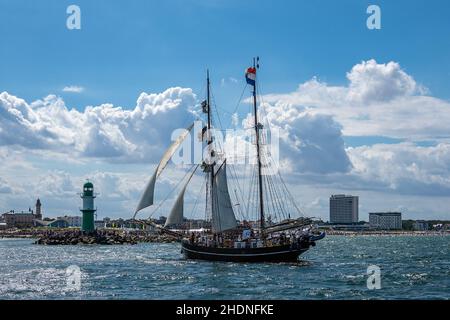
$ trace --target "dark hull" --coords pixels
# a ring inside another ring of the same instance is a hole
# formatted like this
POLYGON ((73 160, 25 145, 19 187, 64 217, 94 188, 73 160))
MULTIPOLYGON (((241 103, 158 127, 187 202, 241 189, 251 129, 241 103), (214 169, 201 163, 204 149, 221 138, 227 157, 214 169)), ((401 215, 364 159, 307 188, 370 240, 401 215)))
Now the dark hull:
POLYGON ((273 247, 255 248, 245 248, 241 249, 235 248, 217 248, 194 245, 187 242, 182 242, 182 252, 187 259, 196 259, 214 261, 239 262, 294 262, 298 260, 299 255, 307 251, 313 243, 303 243, 295 246, 287 245, 273 247))

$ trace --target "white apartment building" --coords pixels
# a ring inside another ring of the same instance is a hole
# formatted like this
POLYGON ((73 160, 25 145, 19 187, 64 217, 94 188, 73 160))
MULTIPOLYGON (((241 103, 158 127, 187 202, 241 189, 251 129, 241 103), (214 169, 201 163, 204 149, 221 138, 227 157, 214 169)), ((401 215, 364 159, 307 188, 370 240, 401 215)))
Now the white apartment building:
POLYGON ((371 228, 385 230, 397 230, 402 229, 402 218, 400 212, 377 212, 375 213, 369 213, 369 223, 371 228))
POLYGON ((332 195, 330 198, 330 223, 339 223, 346 224, 357 223, 359 219, 359 200, 358 196, 344 195, 332 195))

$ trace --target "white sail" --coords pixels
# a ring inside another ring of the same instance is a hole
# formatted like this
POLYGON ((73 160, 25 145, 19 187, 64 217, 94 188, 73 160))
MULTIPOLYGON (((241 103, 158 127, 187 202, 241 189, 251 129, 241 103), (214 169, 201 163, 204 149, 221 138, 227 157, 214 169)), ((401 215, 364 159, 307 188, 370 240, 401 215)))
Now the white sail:
POLYGON ((168 225, 180 224, 183 222, 184 212, 184 195, 187 187, 191 179, 198 167, 198 165, 197 165, 191 174, 183 187, 182 191, 181 191, 176 200, 168 217, 164 226, 165 227, 170 226, 168 225))
POLYGON ((134 218, 139 211, 150 206, 154 204, 154 192, 156 180, 160 175, 163 171, 167 165, 170 159, 186 137, 187 137, 194 125, 193 124, 177 138, 167 150, 164 154, 154 173, 150 179, 135 211, 134 218))
POLYGON ((179 194, 171 211, 168 217, 164 226, 165 227, 172 225, 179 224, 183 223, 184 202, 184 195, 186 190, 187 184, 186 184, 183 189, 181 193, 179 194))
POLYGON ((228 189, 227 179, 226 172, 226 161, 216 174, 215 177, 214 200, 212 218, 212 227, 214 232, 221 232, 233 229, 237 227, 237 223, 233 209, 228 189))

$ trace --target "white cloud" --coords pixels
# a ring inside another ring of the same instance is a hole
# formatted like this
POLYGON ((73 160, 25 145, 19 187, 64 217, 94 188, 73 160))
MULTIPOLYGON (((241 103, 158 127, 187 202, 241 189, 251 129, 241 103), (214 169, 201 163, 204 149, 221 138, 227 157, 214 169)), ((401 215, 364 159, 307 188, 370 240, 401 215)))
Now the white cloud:
POLYGON ((348 93, 348 100, 369 104, 381 101, 388 101, 400 96, 410 96, 420 91, 414 79, 403 71, 398 63, 392 61, 386 64, 378 64, 374 59, 360 63, 354 66, 351 71, 347 73, 347 77, 350 82, 348 93))
POLYGON ((396 63, 378 64, 372 60, 355 65, 347 75, 349 86, 331 86, 314 78, 300 85, 297 91, 287 94, 269 94, 262 98, 266 102, 265 110, 272 123, 283 129, 284 135, 282 139, 284 146, 282 150, 294 169, 291 182, 302 180, 314 185, 331 186, 351 192, 358 190, 376 190, 380 192, 393 192, 397 194, 407 194, 435 196, 450 195, 450 145, 448 141, 450 134, 450 103, 440 99, 424 95, 426 91, 396 63), (341 134, 341 127, 343 134, 354 136, 383 136, 397 138, 410 142, 390 145, 383 144, 344 149, 341 134), (419 147, 412 141, 425 139, 436 142, 436 146, 419 147))
POLYGON ((83 87, 79 86, 75 86, 71 85, 73 86, 66 86, 61 90, 64 92, 76 93, 80 93, 84 91, 85 89, 83 87))
POLYGON ((426 90, 401 68, 398 63, 377 64, 374 59, 355 65, 347 75, 349 82, 348 86, 331 86, 315 78, 300 85, 296 91, 286 94, 269 94, 264 96, 264 101, 272 105, 282 103, 305 109, 314 114, 325 114, 333 116, 335 120, 341 124, 344 135, 353 136, 388 136, 396 138, 421 140, 430 139, 450 139, 450 130, 447 124, 450 123, 450 102, 426 95, 426 90))
POLYGON ((352 174, 362 179, 362 184, 370 185, 372 183, 380 184, 381 188, 407 194, 436 195, 443 195, 450 196, 450 144, 441 143, 436 146, 426 147, 419 147, 411 143, 401 143, 399 144, 379 144, 371 146, 363 146, 355 148, 349 148, 348 153, 354 167, 352 174))
POLYGON ((241 81, 233 77, 230 77, 226 78, 222 78, 220 82, 221 86, 223 87, 227 85, 228 84, 236 85, 237 84, 241 82, 241 81))
POLYGON ((278 128, 280 133, 280 158, 290 170, 306 173, 318 173, 347 172, 351 167, 350 161, 345 151, 340 124, 335 121, 331 116, 322 114, 314 114, 307 110, 292 105, 279 103, 274 106, 265 105, 266 118, 271 128, 278 128))
POLYGON ((21 99, 4 92, 0 94, 0 145, 13 145, 36 149, 52 150, 68 154, 73 157, 79 156, 108 158, 117 161, 148 161, 157 158, 170 140, 170 132, 181 127, 186 127, 193 118, 191 110, 196 102, 196 98, 191 89, 171 88, 159 94, 152 94, 142 93, 138 99, 136 107, 132 110, 127 110, 108 104, 93 107, 89 106, 83 112, 73 109, 68 109, 62 99, 53 95, 48 96, 42 100, 37 100, 30 104, 21 99))

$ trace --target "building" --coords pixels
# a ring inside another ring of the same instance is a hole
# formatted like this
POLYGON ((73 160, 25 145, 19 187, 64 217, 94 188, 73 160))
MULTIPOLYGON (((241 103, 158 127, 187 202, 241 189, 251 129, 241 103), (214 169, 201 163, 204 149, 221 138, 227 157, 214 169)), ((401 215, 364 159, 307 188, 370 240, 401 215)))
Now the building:
POLYGON ((30 211, 15 212, 14 210, 7 213, 3 214, 3 219, 7 226, 7 228, 29 228, 34 226, 34 221, 36 217, 31 209, 28 210, 30 211))
POLYGON ((39 198, 36 202, 35 212, 30 208, 26 211, 16 212, 13 210, 2 215, 2 219, 4 223, 6 223, 7 228, 28 228, 32 227, 36 225, 36 220, 41 220, 42 218, 41 203, 39 198))
POLYGON ((67 220, 63 218, 58 218, 54 220, 48 222, 47 227, 52 228, 68 228, 69 226, 69 224, 67 220))
POLYGON ((68 222, 65 218, 61 217, 59 217, 55 219, 37 220, 35 220, 35 226, 41 227, 54 228, 67 228, 69 227, 69 223, 68 222))
POLYGON ((62 216, 64 217, 59 217, 56 219, 62 219, 67 221, 69 227, 81 227, 82 225, 82 217, 80 216, 62 216))
POLYGON ((374 213, 369 213, 369 221, 370 227, 374 229, 387 230, 397 230, 402 229, 402 217, 400 212, 378 212, 374 213))
POLYGON ((42 220, 42 214, 41 207, 42 205, 40 199, 38 198, 35 205, 35 213, 36 219, 41 220, 42 220))
POLYGON ((414 230, 419 231, 425 231, 429 230, 429 223, 427 221, 421 220, 417 220, 414 224, 413 226, 414 230))
POLYGON ((327 224, 323 224, 319 225, 319 228, 324 229, 336 230, 341 231, 352 231, 359 232, 366 231, 370 230, 370 225, 366 223, 362 224, 357 223, 359 224, 331 224, 333 225, 327 224))
POLYGON ((359 218, 359 200, 358 196, 344 195, 332 195, 330 198, 330 222, 340 224, 348 224, 357 223, 359 218))
POLYGON ((102 229, 106 228, 106 222, 105 224, 104 220, 96 220, 95 219, 94 224, 95 229, 102 229))

